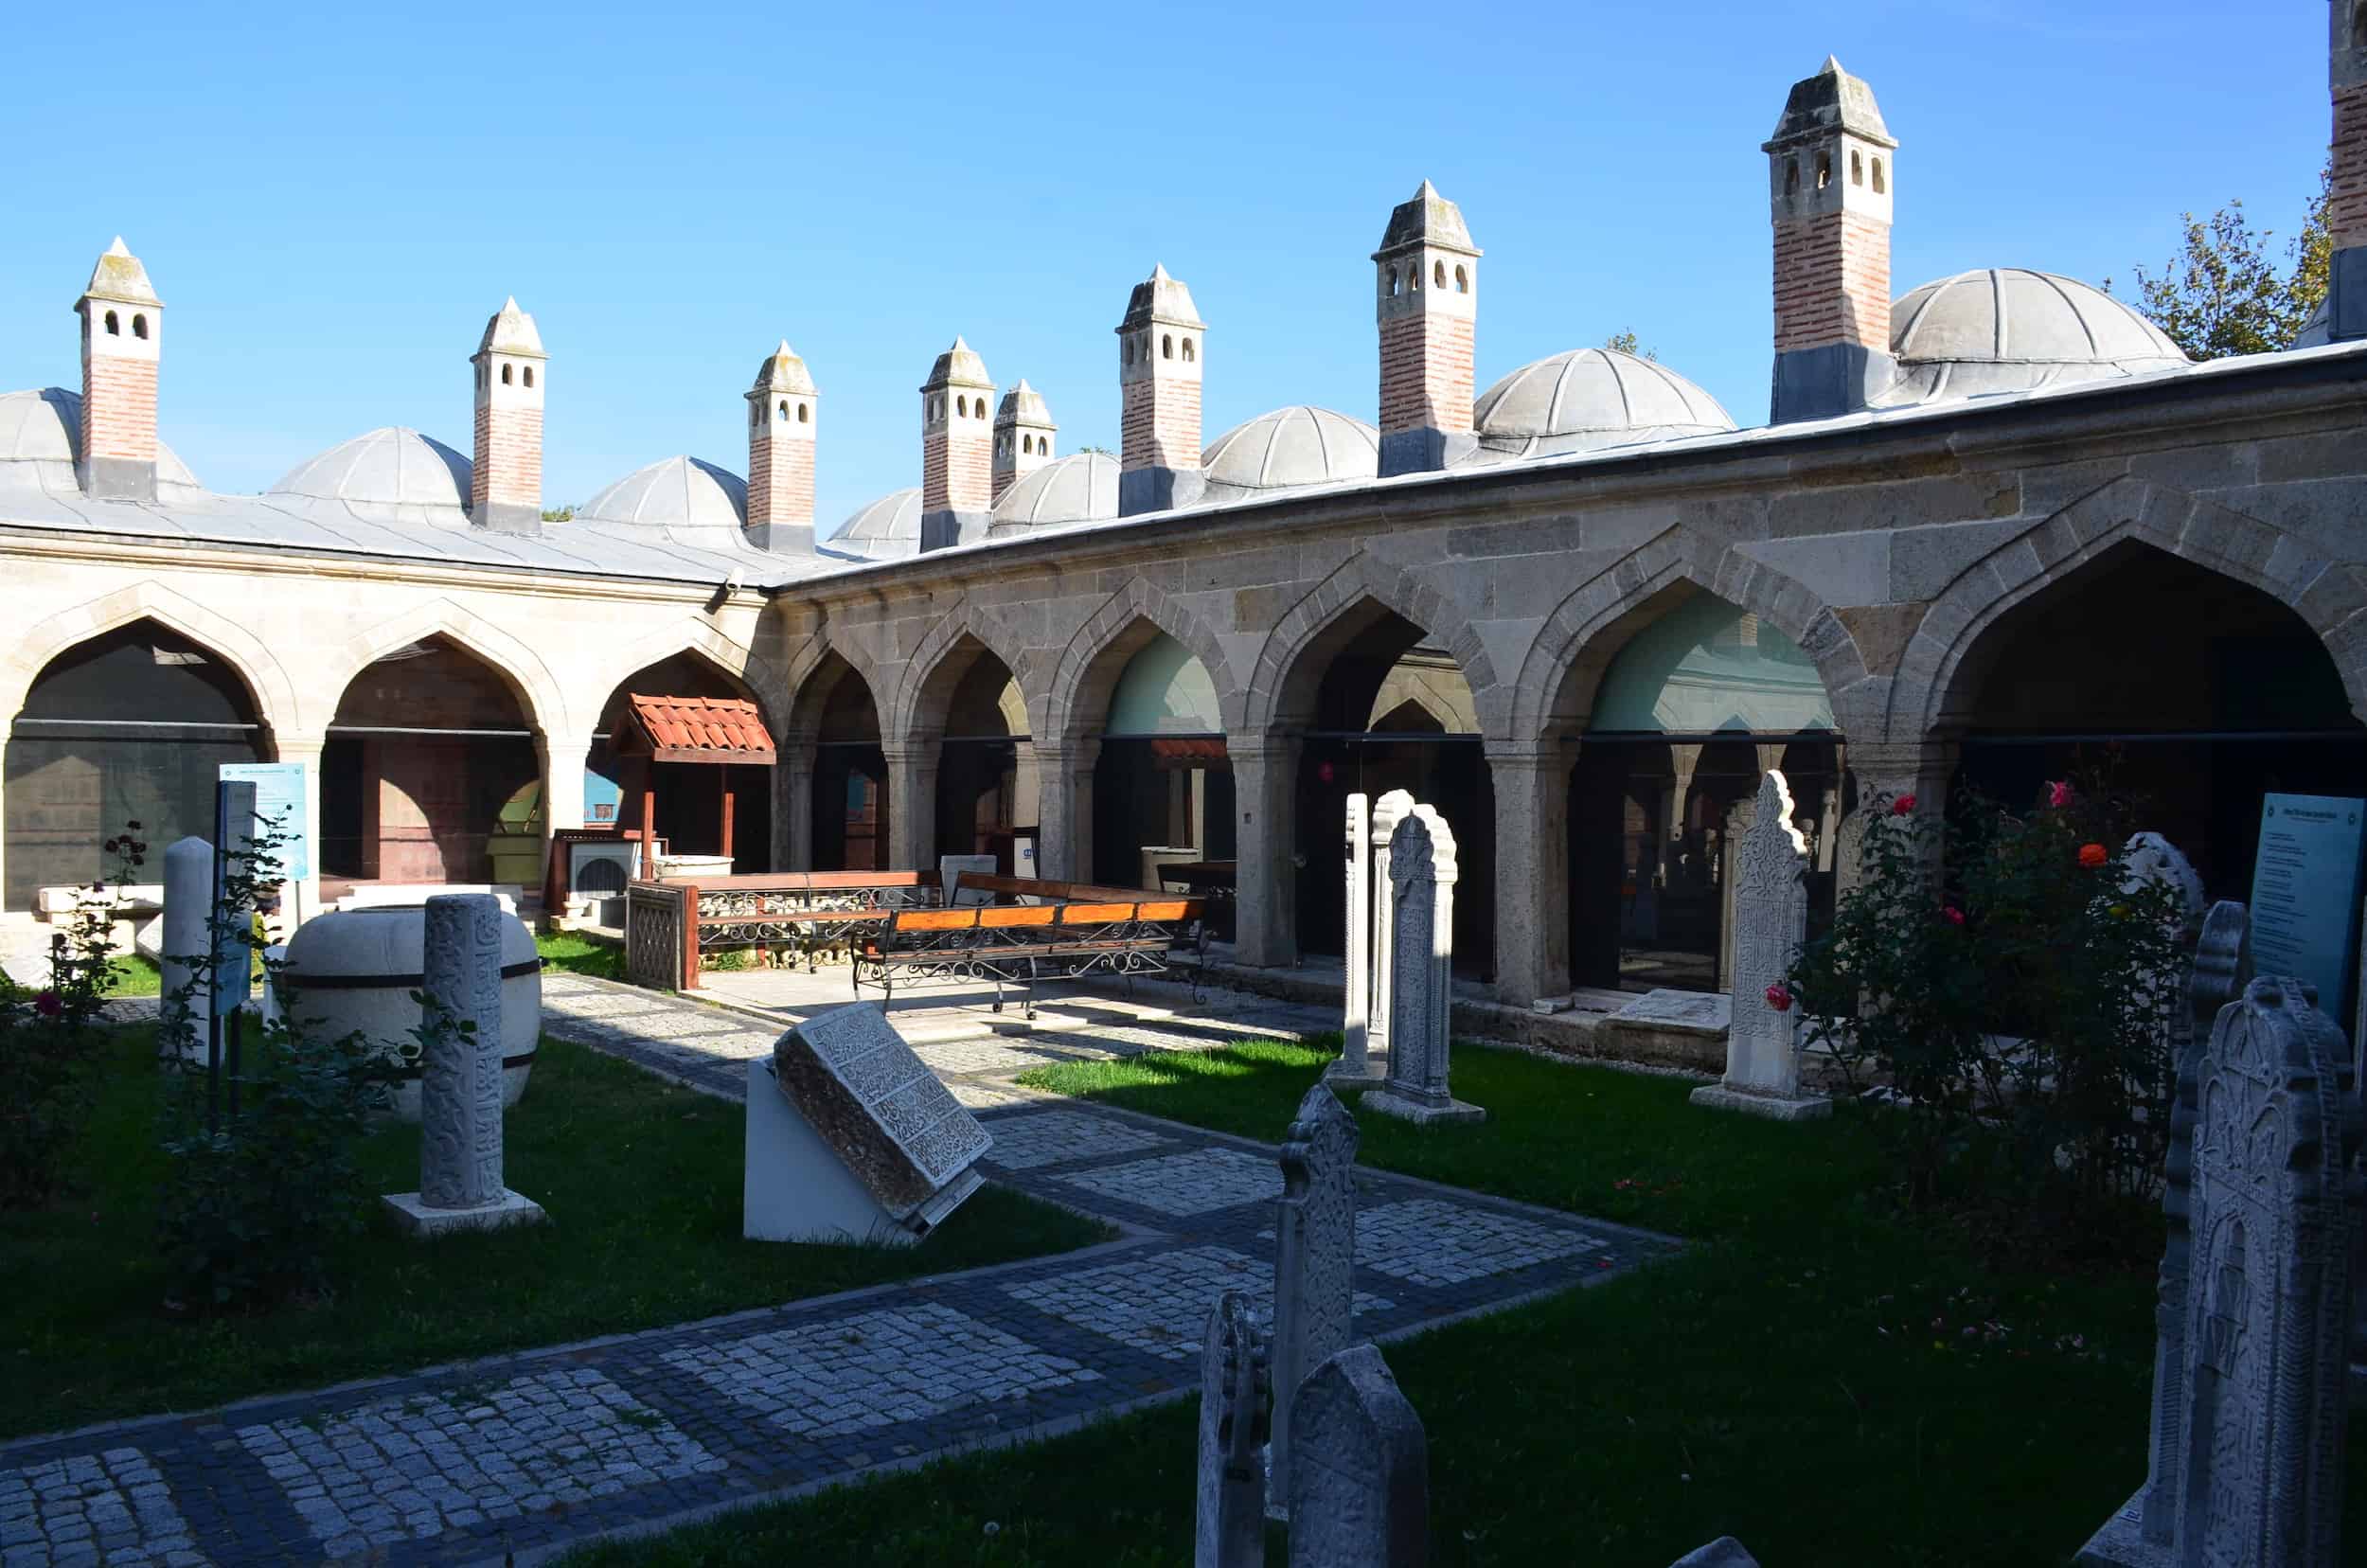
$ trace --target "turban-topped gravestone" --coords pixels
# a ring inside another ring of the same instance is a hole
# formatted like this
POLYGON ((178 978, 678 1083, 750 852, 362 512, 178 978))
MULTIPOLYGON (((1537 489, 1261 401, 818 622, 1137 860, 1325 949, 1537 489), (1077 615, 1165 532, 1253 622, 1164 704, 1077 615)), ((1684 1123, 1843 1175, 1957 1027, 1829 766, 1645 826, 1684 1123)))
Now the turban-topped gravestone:
POLYGON ((910 1245, 924 1237, 983 1184, 973 1166, 992 1143, 989 1135, 895 1031, 877 1004, 860 1003, 825 1012, 787 1031, 776 1043, 772 1059, 749 1063, 743 1235, 754 1240, 850 1240, 910 1245))

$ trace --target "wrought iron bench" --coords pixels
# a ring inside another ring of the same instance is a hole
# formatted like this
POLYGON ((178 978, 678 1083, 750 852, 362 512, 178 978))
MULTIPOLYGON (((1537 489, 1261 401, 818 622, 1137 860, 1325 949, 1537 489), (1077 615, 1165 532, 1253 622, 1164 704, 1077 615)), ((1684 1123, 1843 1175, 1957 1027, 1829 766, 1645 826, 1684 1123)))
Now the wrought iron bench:
POLYGON ((687 881, 635 881, 628 889, 628 976, 636 983, 670 989, 697 989, 700 966, 714 953, 735 950, 782 948, 802 953, 811 972, 821 953, 843 947, 852 951, 858 935, 897 909, 934 905, 940 881, 934 871, 777 873, 687 881))
MULTIPOLYGON (((1005 988, 1019 989, 1026 1016, 1033 1018, 1035 987, 1043 978, 1075 979, 1100 972, 1127 977, 1170 972, 1170 954, 1179 948, 1204 945, 1200 900, 1030 879, 963 877, 963 889, 1042 901, 889 911, 861 937, 853 960, 853 984, 858 998, 864 984, 876 985, 890 1003, 896 985, 988 981, 996 988, 993 1010, 1002 1011, 1005 988)), ((1192 968, 1195 1000, 1199 966, 1192 968)))

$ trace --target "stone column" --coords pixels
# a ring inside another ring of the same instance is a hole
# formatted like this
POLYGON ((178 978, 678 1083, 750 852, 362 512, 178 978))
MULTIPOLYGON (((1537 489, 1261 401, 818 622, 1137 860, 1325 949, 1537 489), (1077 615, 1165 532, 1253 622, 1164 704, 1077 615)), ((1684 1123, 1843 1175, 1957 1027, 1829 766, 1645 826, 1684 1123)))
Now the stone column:
POLYGON ((1301 740, 1295 734, 1272 733, 1226 738, 1233 767, 1239 821, 1237 836, 1237 960, 1252 967, 1285 967, 1297 963, 1295 892, 1295 802, 1301 740))
MULTIPOLYGON (((1851 741, 1847 754, 1848 768, 1858 786, 1858 811, 1888 808, 1885 802, 1910 793, 1916 798, 1916 815, 1931 827, 1925 836, 1925 846, 1936 865, 1944 846, 1937 827, 1944 819, 1948 789, 1961 749, 1954 739, 1934 737, 1923 740, 1898 743, 1851 741)), ((1855 868, 1850 873, 1851 885, 1856 885, 1855 868)))
POLYGON ((776 763, 772 783, 774 870, 805 872, 812 868, 813 793, 816 757, 812 734, 799 733, 776 739, 776 763))
POLYGON ((1551 742, 1487 745, 1496 808, 1497 990, 1500 1001, 1518 1007, 1570 991, 1568 856, 1568 796, 1575 749, 1551 742))
POLYGON ((1068 739, 1037 741, 1035 747, 1040 778, 1038 863, 1040 875, 1047 880, 1094 881, 1096 870, 1107 872, 1098 879, 1121 886, 1132 884, 1133 869, 1097 868, 1093 865, 1094 826, 1094 781, 1101 742, 1097 736, 1068 739))
MULTIPOLYGON (((538 734, 536 743, 543 783, 543 878, 532 893, 549 885, 555 831, 585 827, 584 776, 591 742, 590 736, 538 734)), ((545 910, 546 916, 557 917, 564 910, 545 910)))
POLYGON ((882 746, 887 770, 889 823, 888 864, 882 869, 933 869, 935 865, 937 789, 940 742, 936 736, 882 746))
POLYGON ((327 737, 316 735, 274 735, 274 758, 281 763, 299 762, 305 765, 305 821, 299 826, 310 847, 308 877, 290 882, 294 908, 283 910, 281 918, 291 933, 296 924, 319 912, 320 903, 319 882, 322 867, 321 817, 323 775, 321 763, 327 737))
POLYGON ((388 1196, 387 1204, 407 1232, 421 1237, 541 1221, 542 1207, 505 1187, 501 952, 507 918, 492 894, 431 896, 423 909, 422 973, 424 1052, 421 1063, 420 1186, 418 1192, 388 1196))

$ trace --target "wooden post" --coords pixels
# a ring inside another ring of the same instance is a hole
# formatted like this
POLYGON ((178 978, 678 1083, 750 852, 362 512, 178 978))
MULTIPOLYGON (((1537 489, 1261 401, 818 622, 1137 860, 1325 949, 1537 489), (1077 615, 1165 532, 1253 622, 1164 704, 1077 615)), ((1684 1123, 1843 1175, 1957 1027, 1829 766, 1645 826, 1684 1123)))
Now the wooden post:
POLYGON ((700 889, 694 885, 683 888, 684 974, 681 989, 686 990, 700 989, 699 922, 700 889))
POLYGON ((721 782, 721 855, 728 860, 734 853, 734 834, 735 794, 730 786, 729 767, 727 763, 718 768, 721 782))
POLYGON ((642 854, 642 877, 656 879, 656 836, 654 832, 654 789, 646 785, 642 793, 641 818, 642 854))

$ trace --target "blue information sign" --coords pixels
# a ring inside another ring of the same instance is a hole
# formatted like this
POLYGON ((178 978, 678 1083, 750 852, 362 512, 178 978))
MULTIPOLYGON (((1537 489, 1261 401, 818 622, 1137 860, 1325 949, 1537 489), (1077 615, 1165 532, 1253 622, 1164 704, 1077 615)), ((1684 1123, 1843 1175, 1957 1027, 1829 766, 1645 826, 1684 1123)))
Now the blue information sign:
POLYGON ((307 763, 297 762, 220 764, 220 781, 254 783, 258 834, 267 824, 285 839, 277 852, 282 881, 303 882, 311 876, 308 809, 309 782, 307 763))
POLYGON ((2251 941, 2256 973, 2297 976, 2317 987, 2321 1010, 2341 1022, 2357 945, 2361 892, 2362 815, 2367 815, 2367 802, 2350 798, 2271 793, 2265 796, 2251 901, 2251 941))

